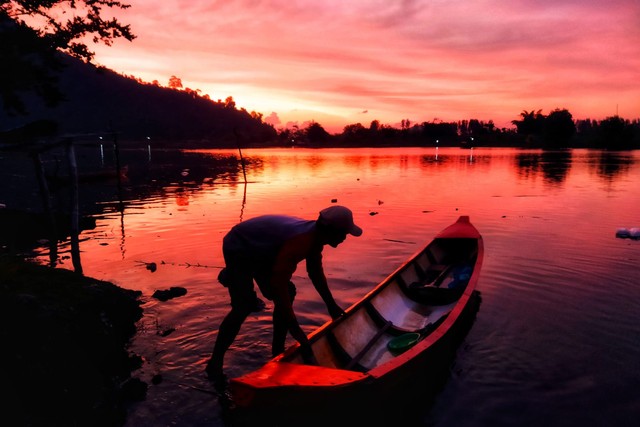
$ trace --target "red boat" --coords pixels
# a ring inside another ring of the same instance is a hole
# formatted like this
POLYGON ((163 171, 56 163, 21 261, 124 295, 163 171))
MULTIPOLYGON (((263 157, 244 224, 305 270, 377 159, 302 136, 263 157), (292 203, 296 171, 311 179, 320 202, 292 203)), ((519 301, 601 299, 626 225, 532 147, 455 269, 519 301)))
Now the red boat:
POLYGON ((447 373, 458 345, 470 327, 479 305, 479 296, 476 290, 484 253, 483 238, 466 216, 460 216, 457 221, 436 235, 434 239, 387 277, 361 299, 348 308, 341 318, 326 323, 308 336, 318 365, 310 365, 303 362, 297 343, 258 369, 230 381, 230 390, 235 420, 259 419, 260 425, 340 425, 366 422, 362 415, 371 416, 370 422, 392 422, 400 420, 400 411, 410 410, 408 403, 423 399, 430 387, 441 381, 443 372, 447 373))

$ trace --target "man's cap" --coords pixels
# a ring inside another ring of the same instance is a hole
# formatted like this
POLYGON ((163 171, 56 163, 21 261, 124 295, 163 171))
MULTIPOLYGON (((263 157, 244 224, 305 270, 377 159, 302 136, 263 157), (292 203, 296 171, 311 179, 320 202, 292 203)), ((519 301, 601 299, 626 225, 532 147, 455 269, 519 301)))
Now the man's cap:
POLYGON ((352 211, 344 206, 335 205, 324 209, 320 211, 319 219, 323 224, 352 235, 355 236, 360 236, 363 231, 361 228, 354 223, 352 211))

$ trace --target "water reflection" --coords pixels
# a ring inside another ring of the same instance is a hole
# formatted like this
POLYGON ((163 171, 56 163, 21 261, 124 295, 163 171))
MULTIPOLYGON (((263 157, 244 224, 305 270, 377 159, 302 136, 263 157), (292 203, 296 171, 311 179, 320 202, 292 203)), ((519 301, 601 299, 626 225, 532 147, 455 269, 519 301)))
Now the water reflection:
POLYGON ((627 172, 634 163, 634 159, 628 155, 630 153, 602 151, 597 151, 589 154, 591 164, 602 179, 609 182, 613 182, 617 176, 627 172))
MULTIPOLYGON (((178 206, 188 207, 190 199, 202 191, 225 192, 242 191, 242 202, 237 218, 242 221, 249 189, 254 182, 269 182, 278 188, 322 182, 326 185, 334 185, 367 178, 370 174, 377 175, 405 173, 410 170, 419 171, 419 176, 428 176, 431 169, 459 171, 461 167, 484 167, 487 171, 494 167, 508 167, 503 164, 513 158, 512 180, 521 179, 535 181, 540 177, 549 186, 562 187, 573 167, 581 167, 585 165, 609 185, 622 178, 638 160, 632 152, 617 152, 578 150, 551 151, 506 149, 475 149, 471 150, 434 148, 426 149, 408 148, 386 149, 338 149, 316 150, 292 149, 246 150, 241 159, 237 150, 152 150, 151 144, 139 149, 121 149, 117 156, 112 145, 100 143, 98 147, 77 147, 79 175, 112 168, 119 163, 127 170, 127 181, 101 180, 82 183, 79 190, 80 212, 88 218, 119 212, 123 255, 125 251, 125 215, 136 212, 129 209, 133 201, 152 199, 173 199, 178 206)), ((0 194, 0 202, 17 211, 42 212, 42 205, 38 199, 38 190, 32 167, 27 158, 16 153, 2 153, 0 160, 3 184, 0 194)), ((68 186, 60 185, 53 189, 52 200, 57 214, 69 213, 73 195, 68 186)), ((42 161, 46 173, 59 167, 62 153, 53 151, 42 161)))
POLYGON ((538 174, 541 174, 544 180, 551 185, 560 185, 565 179, 571 167, 572 161, 572 153, 569 149, 562 151, 546 151, 522 153, 516 155, 516 160, 520 176, 526 178, 535 179, 538 174))

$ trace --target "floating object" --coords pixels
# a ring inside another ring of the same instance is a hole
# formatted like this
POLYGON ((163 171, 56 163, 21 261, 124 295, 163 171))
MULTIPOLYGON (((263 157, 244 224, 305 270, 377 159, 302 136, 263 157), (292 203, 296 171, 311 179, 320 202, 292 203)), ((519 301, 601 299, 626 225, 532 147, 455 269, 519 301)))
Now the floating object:
POLYGON ((152 297, 164 302, 174 298, 183 296, 187 294, 187 290, 182 287, 170 287, 169 289, 163 290, 157 290, 153 293, 152 297))
POLYGON ((628 229, 624 228, 618 228, 616 231, 616 237, 621 238, 626 238, 630 237, 630 232, 628 229))
POLYGON ((633 227, 628 229, 626 228, 618 228, 616 231, 616 237, 619 238, 623 238, 640 239, 640 227, 633 227))

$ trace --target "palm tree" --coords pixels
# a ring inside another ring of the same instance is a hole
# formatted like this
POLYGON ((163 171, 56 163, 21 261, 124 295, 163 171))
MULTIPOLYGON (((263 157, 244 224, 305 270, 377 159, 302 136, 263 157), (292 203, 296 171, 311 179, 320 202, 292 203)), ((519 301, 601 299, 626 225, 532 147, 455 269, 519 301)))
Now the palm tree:
POLYGON ((542 113, 542 109, 536 111, 532 110, 528 112, 524 109, 520 114, 523 120, 513 120, 512 122, 517 128, 517 133, 521 134, 530 135, 537 135, 542 133, 543 129, 544 121, 545 117, 542 113))

